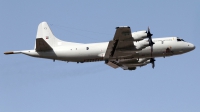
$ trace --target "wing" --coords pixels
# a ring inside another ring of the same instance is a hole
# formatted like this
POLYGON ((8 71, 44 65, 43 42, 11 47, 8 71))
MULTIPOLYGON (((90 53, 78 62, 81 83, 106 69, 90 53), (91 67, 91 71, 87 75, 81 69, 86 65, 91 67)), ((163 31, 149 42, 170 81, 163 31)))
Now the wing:
MULTIPOLYGON (((105 58, 107 61, 105 63, 110 66, 114 68, 116 68, 120 67, 125 70, 135 70, 136 68, 136 67, 129 64, 122 63, 124 62, 122 61, 116 61, 119 59, 126 59, 130 58, 131 59, 136 53, 132 50, 136 48, 135 47, 134 45, 132 36, 130 27, 128 26, 124 26, 126 27, 116 27, 116 31, 113 40, 110 41, 108 45, 107 50, 105 54, 105 58)), ((132 59, 131 62, 133 63, 137 63, 137 61, 136 59, 132 59)))
POLYGON ((120 67, 125 70, 135 70, 137 66, 136 63, 137 65, 138 61, 137 59, 130 59, 126 60, 114 61, 109 61, 105 63, 111 67, 116 69, 116 68, 120 67))
POLYGON ((118 60, 113 61, 115 60, 111 61, 105 61, 106 64, 114 68, 116 68, 120 67, 125 70, 135 70, 137 66, 138 67, 141 67, 146 65, 150 63, 152 64, 152 68, 154 68, 155 64, 154 61, 156 60, 153 58, 144 58, 136 59, 132 58, 134 59, 123 59, 116 61, 118 60))
MULTIPOLYGON (((105 55, 104 59, 106 64, 114 68, 122 67, 124 70, 134 70, 139 66, 144 66, 150 63, 152 63, 152 67, 153 69, 155 65, 154 61, 156 60, 153 58, 147 58, 135 59, 135 57, 139 57, 139 55, 137 51, 141 50, 149 46, 153 47, 153 44, 156 44, 152 41, 152 37, 150 36, 154 35, 150 33, 150 29, 148 27, 148 31, 143 31, 133 32, 131 35, 131 30, 129 26, 126 26, 122 27, 117 27, 116 30, 113 40, 109 41, 109 42, 105 55), (148 38, 148 41, 140 41, 146 38, 148 38), (139 41, 139 42, 134 45, 134 41, 139 41)), ((152 54, 153 49, 152 48, 151 53, 152 54)))
POLYGON ((123 58, 129 56, 134 55, 133 49, 135 49, 135 46, 134 45, 132 36, 130 27, 128 26, 126 27, 117 27, 116 30, 113 40, 110 41, 108 45, 107 50, 105 54, 105 59, 116 59, 123 58))

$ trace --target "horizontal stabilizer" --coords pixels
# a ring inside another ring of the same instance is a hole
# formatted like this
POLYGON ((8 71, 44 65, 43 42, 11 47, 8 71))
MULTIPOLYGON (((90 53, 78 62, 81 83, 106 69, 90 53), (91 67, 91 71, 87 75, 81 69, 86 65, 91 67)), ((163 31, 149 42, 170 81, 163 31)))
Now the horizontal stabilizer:
POLYGON ((45 51, 52 50, 52 47, 42 38, 37 38, 36 41, 36 46, 35 50, 38 51, 45 51))
POLYGON ((8 55, 9 54, 14 54, 14 52, 4 52, 4 54, 8 55))
POLYGON ((4 52, 5 55, 14 54, 18 54, 22 52, 20 51, 10 51, 8 52, 4 52))

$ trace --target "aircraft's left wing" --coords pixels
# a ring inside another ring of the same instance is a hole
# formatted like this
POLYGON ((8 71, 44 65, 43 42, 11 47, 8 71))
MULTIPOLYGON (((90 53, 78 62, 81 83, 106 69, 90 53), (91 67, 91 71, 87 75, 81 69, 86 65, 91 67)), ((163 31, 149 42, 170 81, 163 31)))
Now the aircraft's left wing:
POLYGON ((118 27, 116 28, 116 32, 114 36, 113 40, 110 41, 108 45, 107 50, 105 54, 105 59, 118 59, 122 57, 128 56, 132 54, 134 54, 134 52, 132 52, 135 47, 133 43, 133 40, 130 27, 129 26, 125 26, 123 27, 118 27))
POLYGON ((141 67, 146 65, 150 63, 152 63, 152 65, 153 69, 155 65, 154 61, 156 61, 152 58, 142 58, 138 59, 132 58, 134 59, 128 59, 114 60, 106 61, 105 63, 111 67, 113 68, 117 68, 120 67, 125 70, 135 70, 137 66, 138 67, 141 67))
POLYGON ((137 67, 133 64, 135 64, 139 61, 136 59, 131 59, 129 63, 124 63, 121 61, 108 61, 105 63, 111 67, 116 69, 116 68, 120 67, 125 70, 135 70, 136 68, 137 67))

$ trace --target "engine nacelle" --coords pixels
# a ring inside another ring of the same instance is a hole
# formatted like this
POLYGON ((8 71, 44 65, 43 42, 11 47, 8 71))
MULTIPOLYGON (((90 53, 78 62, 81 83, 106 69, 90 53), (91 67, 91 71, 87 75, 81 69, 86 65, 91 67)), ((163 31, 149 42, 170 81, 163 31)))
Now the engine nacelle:
POLYGON ((146 58, 140 58, 138 61, 138 63, 143 63, 147 61, 148 60, 150 59, 146 58))
POLYGON ((150 60, 149 59, 139 65, 141 67, 146 65, 150 63, 150 60))
MULTIPOLYGON (((139 67, 144 66, 150 63, 150 59, 145 59, 141 61, 144 61, 142 62, 137 62, 139 63, 134 66, 141 66, 139 67)), ((140 61, 140 60, 139 59, 139 61, 140 61)))
POLYGON ((128 70, 136 70, 136 67, 129 67, 128 70))
POLYGON ((142 40, 144 41, 134 42, 134 46, 135 45, 137 50, 141 50, 149 46, 149 44, 148 40, 142 40))
POLYGON ((143 63, 147 64, 151 63, 150 59, 149 58, 148 60, 143 63))
POLYGON ((130 64, 134 67, 141 66, 143 66, 149 63, 150 63, 150 59, 148 58, 140 58, 140 59, 136 61, 135 59, 131 59, 123 60, 120 61, 121 64, 130 64))
POLYGON ((138 32, 133 32, 132 35, 132 39, 133 37, 134 41, 139 41, 144 39, 147 38, 147 32, 145 31, 136 31, 138 32))

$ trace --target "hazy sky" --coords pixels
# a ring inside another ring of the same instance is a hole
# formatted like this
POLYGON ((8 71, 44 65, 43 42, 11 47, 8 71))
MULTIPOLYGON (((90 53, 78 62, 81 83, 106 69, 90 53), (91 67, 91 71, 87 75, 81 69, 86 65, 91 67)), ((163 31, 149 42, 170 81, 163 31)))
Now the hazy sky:
POLYGON ((200 110, 200 60, 200 54, 199 50, 200 40, 200 0, 169 0, 165 1, 155 0, 92 0, 86 0, 82 1, 74 0, 51 1, 47 0, 35 0, 29 1, 15 0, 17 1, 2 0, 0 4, 0 35, 1 41, 0 54, 0 112, 199 112, 200 110), (55 36, 62 40, 85 43, 109 41, 113 38, 115 31, 115 27, 120 26, 130 26, 132 31, 146 30, 149 25, 154 37, 177 36, 196 45, 196 50, 182 55, 166 58, 156 58, 156 69, 152 69, 150 64, 144 67, 139 68, 135 71, 125 71, 121 69, 114 69, 104 64, 104 62, 78 64, 76 63, 68 63, 60 61, 53 62, 52 60, 35 58, 20 54, 18 55, 4 55, 3 52, 14 50, 24 50, 33 49, 35 41, 38 24, 43 21, 48 22, 55 36))

